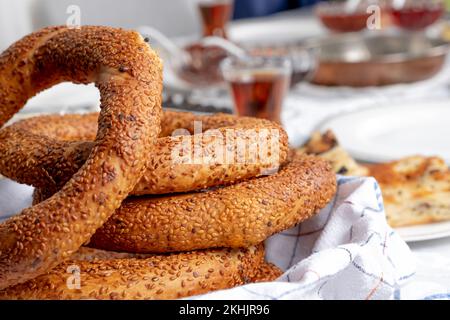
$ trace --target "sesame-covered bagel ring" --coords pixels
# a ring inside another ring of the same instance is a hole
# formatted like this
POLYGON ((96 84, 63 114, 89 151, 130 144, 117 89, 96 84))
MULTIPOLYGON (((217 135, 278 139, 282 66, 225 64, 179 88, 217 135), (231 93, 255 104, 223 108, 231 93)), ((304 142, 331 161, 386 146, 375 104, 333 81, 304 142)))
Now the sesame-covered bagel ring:
MULTIPOLYGON (((146 259, 155 255, 153 254, 140 254, 120 252, 108 251, 86 247, 81 247, 77 252, 70 257, 70 260, 75 261, 91 261, 89 262, 98 261, 124 259, 146 259)), ((250 282, 270 282, 275 280, 283 274, 283 271, 274 264, 267 262, 260 263, 260 261, 256 261, 255 269, 252 270, 253 276, 249 278, 250 282)), ((262 245, 256 246, 257 250, 262 250, 262 245)), ((209 251, 220 252, 218 249, 209 250, 209 251)), ((204 250, 203 252, 208 252, 208 250, 204 250)), ((231 250, 224 249, 229 252, 231 250)), ((249 251, 243 251, 246 253, 249 251)))
MULTIPOLYGON (((86 247, 81 247, 77 252, 70 257, 70 260, 75 261, 91 261, 89 262, 98 261, 124 259, 146 259, 151 258, 155 254, 141 254, 120 252, 108 251, 86 247)), ((270 282, 275 280, 283 274, 282 270, 272 263, 266 262, 261 263, 261 259, 256 259, 254 269, 251 269, 252 277, 248 278, 251 282, 270 282)), ((221 250, 216 249, 199 251, 203 253, 212 252, 221 252, 221 250)), ((263 245, 256 246, 256 248, 259 252, 263 249, 263 245)), ((242 253, 246 254, 250 251, 241 251, 242 253)), ((247 277, 250 277, 250 272, 247 272, 247 277)), ((229 252, 234 252, 229 250, 223 249, 229 252)))
POLYGON ((95 253, 87 255, 80 254, 43 275, 24 283, 0 291, 0 299, 49 299, 53 300, 90 299, 124 300, 159 299, 174 299, 206 293, 210 291, 230 288, 252 282, 262 281, 264 272, 264 278, 273 278, 272 273, 266 274, 268 267, 264 261, 264 249, 262 245, 245 249, 220 249, 174 254, 122 259, 120 254, 103 252, 97 259, 95 253), (78 282, 70 272, 74 271, 80 276, 78 282))
MULTIPOLYGON (((202 192, 158 197, 132 197, 125 200, 116 212, 92 237, 88 246, 100 249, 138 253, 159 253, 185 251, 218 247, 244 247, 260 243, 273 234, 292 227, 310 217, 324 207, 334 196, 336 188, 335 176, 328 163, 315 157, 297 155, 291 162, 282 167, 278 173, 270 176, 253 179, 232 185, 202 192)), ((41 191, 35 194, 44 199, 47 192, 41 191)))
MULTIPOLYGON (((162 194, 197 190, 215 186, 235 183, 242 180, 255 177, 286 162, 288 155, 288 139, 284 130, 277 124, 266 120, 221 114, 211 115, 196 115, 184 112, 164 111, 161 122, 163 132, 151 154, 147 157, 148 163, 146 172, 131 194, 136 195, 162 194), (170 135, 177 130, 184 130, 187 135, 174 137, 170 135), (200 124, 202 132, 195 131, 200 124), (228 152, 229 159, 223 155, 228 152), (178 149, 182 149, 182 157, 178 149)), ((96 114, 85 115, 58 115, 40 116, 20 121, 7 128, 4 139, 0 139, 0 173, 18 182, 48 189, 54 192, 60 189, 83 164, 90 153, 93 143, 70 141, 89 140, 96 136, 96 114)))
MULTIPOLYGON (((59 192, 45 202, 24 210, 21 214, 0 224, 0 289, 34 278, 46 272, 68 258, 101 226, 120 205, 141 177, 160 131, 162 76, 162 62, 137 32, 105 27, 82 27, 78 29, 70 29, 66 27, 51 27, 27 36, 13 45, 0 56, 0 125, 2 126, 35 94, 60 82, 67 81, 84 84, 94 82, 100 91, 102 108, 98 122, 98 132, 89 156, 81 168, 59 192)), ((1 129, 0 140, 5 139, 9 131, 1 129)))

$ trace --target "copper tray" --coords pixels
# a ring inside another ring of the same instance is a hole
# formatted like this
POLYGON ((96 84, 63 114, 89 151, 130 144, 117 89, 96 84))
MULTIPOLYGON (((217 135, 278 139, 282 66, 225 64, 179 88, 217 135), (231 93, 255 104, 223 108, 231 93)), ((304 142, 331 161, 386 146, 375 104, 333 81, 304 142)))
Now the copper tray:
POLYGON ((317 39, 306 40, 306 45, 314 49, 316 53, 317 61, 316 71, 311 81, 317 84, 331 86, 350 86, 355 87, 380 86, 401 83, 409 83, 427 79, 439 72, 443 67, 449 48, 449 43, 440 38, 434 38, 428 37, 423 34, 413 33, 381 34, 366 33, 353 33, 332 35, 317 39))

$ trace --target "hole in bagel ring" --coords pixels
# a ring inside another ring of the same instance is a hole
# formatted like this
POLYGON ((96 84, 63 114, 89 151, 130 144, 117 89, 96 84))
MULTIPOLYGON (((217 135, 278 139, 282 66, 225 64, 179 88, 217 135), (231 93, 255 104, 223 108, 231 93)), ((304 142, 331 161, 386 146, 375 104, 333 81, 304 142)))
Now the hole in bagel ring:
POLYGON ((80 248, 120 205, 141 177, 146 165, 145 159, 151 152, 160 130, 162 79, 162 65, 159 58, 136 32, 106 27, 82 27, 78 30, 65 27, 50 27, 27 36, 10 47, 0 57, 0 126, 4 125, 14 114, 22 108, 29 98, 55 84, 66 81, 83 84, 94 82, 100 92, 102 109, 98 122, 98 133, 91 153, 83 166, 58 193, 46 201, 23 211, 21 215, 11 218, 0 225, 0 289, 28 280, 46 272, 63 261, 80 248))

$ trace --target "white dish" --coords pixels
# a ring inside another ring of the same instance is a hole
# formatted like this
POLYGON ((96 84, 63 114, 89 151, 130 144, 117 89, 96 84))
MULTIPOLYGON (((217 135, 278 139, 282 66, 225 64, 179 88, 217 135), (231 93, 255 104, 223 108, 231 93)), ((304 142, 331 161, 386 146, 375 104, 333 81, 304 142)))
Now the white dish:
POLYGON ((450 101, 446 100, 442 101, 425 101, 417 103, 409 103, 373 108, 346 114, 333 118, 319 127, 321 131, 329 129, 333 130, 344 149, 348 151, 357 160, 369 162, 383 162, 390 161, 413 155, 438 156, 444 158, 449 165, 450 163, 450 101))
POLYGON ((403 240, 407 242, 413 242, 429 240, 437 239, 446 237, 450 237, 450 221, 443 222, 433 223, 422 225, 403 227, 397 228, 395 229, 403 240))

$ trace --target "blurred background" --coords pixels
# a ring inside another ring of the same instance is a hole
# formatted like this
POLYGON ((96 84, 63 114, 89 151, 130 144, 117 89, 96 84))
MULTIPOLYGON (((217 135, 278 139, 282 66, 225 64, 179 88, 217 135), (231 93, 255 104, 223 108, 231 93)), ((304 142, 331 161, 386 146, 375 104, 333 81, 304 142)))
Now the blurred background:
MULTIPOLYGON (((159 52, 165 63, 165 78, 164 106, 203 112, 229 112, 268 118, 282 123, 290 135, 293 145, 300 145, 326 120, 343 113, 392 104, 417 104, 419 100, 437 100, 449 97, 450 75, 447 59, 450 30, 447 18, 450 1, 442 0, 358 0, 336 1, 298 0, 129 0, 125 2, 118 0, 0 0, 0 48, 4 49, 22 36, 45 26, 79 22, 83 25, 105 25, 135 29, 142 33, 159 52)), ((98 106, 98 92, 93 86, 81 87, 69 84, 62 84, 32 99, 23 112, 43 112, 94 109, 98 106)), ((383 160, 411 154, 411 148, 400 153, 383 149, 383 160)), ((436 151, 424 142, 424 147, 413 150, 428 154, 436 151)), ((373 161, 373 156, 361 160, 373 161)))
MULTIPOLYGON (((201 23, 199 19, 195 1, 183 0, 160 1, 156 0, 128 0, 125 6, 122 0, 63 0, 59 1, 51 0, 22 0, 18 1, 0 0, 1 12, 2 47, 6 47, 10 42, 34 29, 48 25, 65 24, 67 19, 66 10, 70 5, 78 5, 82 10, 83 24, 97 24, 133 28, 137 25, 151 25, 170 37, 188 35, 200 32, 201 28, 201 23)), ((235 0, 233 18, 238 19, 265 16, 278 12, 307 6, 317 2, 317 0, 235 0)))
MULTIPOLYGON (((336 1, 298 0, 129 0, 125 2, 118 0, 0 0, 0 48, 4 49, 22 36, 45 26, 78 22, 84 25, 105 25, 136 29, 149 39, 151 45, 159 51, 165 63, 165 106, 205 112, 222 111, 269 118, 283 123, 294 145, 302 144, 323 121, 341 113, 394 103, 415 103, 421 99, 435 100, 448 97, 450 84, 447 59, 448 40, 450 35, 447 19, 450 0, 358 0, 336 1), (273 61, 277 57, 289 61, 273 61), (252 81, 242 81, 251 77, 252 81)), ((98 92, 93 86, 85 87, 63 84, 46 92, 31 100, 23 112, 46 112, 96 108, 98 104, 98 92)), ((429 153, 435 151, 425 148, 417 150, 429 153)), ((408 154, 412 150, 405 150, 401 155, 408 154)))

